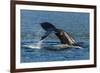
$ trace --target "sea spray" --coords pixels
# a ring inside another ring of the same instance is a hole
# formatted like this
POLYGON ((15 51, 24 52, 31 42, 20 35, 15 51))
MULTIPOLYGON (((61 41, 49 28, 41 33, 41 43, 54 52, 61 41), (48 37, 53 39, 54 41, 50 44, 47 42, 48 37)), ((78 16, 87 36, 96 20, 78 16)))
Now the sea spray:
POLYGON ((39 40, 41 39, 41 35, 40 37, 41 33, 42 29, 41 28, 38 32, 37 30, 37 34, 39 37, 36 37, 37 42, 36 43, 31 45, 32 47, 30 48, 41 49, 43 40, 39 40))
POLYGON ((40 37, 41 33, 41 31, 40 29, 37 33, 37 36, 40 36, 35 38, 37 41, 34 42, 36 43, 34 43, 23 45, 23 47, 34 49, 41 49, 43 45, 43 41, 45 40, 40 40, 41 36, 40 37))
POLYGON ((40 41, 35 44, 33 44, 23 45, 23 47, 34 49, 41 49, 42 47, 42 41, 40 41))
POLYGON ((41 49, 43 40, 39 41, 38 40, 38 44, 37 42, 35 47, 37 47, 35 48, 41 49))

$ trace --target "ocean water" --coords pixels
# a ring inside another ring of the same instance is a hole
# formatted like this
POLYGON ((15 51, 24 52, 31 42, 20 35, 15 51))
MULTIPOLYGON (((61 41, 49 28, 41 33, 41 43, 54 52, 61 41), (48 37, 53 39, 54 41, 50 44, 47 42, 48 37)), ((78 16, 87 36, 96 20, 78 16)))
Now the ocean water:
POLYGON ((21 13, 21 49, 20 47, 21 53, 21 62, 23 63, 36 62, 40 62, 57 61, 64 61, 81 60, 86 60, 90 58, 89 53, 90 53, 89 46, 89 17, 89 13, 69 12, 62 12, 50 11, 46 11, 30 10, 23 10, 22 8, 21 13), (28 48, 22 46, 24 45, 28 45, 41 44, 41 43, 45 45, 49 44, 53 45, 56 44, 60 44, 60 42, 58 38, 53 34, 50 34, 43 42, 39 43, 41 37, 45 32, 39 24, 43 22, 49 22, 53 24, 58 28, 62 29, 67 32, 71 34, 77 42, 81 45, 82 49, 76 48, 66 48, 59 50, 51 50, 47 48, 39 48, 33 47, 35 48, 28 48))

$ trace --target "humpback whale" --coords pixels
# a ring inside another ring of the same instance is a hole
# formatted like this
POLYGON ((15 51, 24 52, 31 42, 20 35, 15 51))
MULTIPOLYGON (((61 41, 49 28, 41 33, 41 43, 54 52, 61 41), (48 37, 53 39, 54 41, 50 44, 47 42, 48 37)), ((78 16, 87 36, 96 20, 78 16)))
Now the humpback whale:
POLYGON ((66 32, 62 29, 57 28, 52 24, 48 22, 42 22, 44 23, 40 23, 41 27, 47 32, 41 37, 41 41, 42 40, 49 36, 49 34, 53 33, 57 36, 60 41, 61 44, 59 45, 50 45, 53 49, 55 47, 64 48, 71 47, 78 48, 82 48, 80 46, 71 35, 67 32, 66 32))
POLYGON ((56 46, 51 45, 51 47, 54 47, 52 48, 57 47, 64 48, 71 47, 78 48, 82 48, 80 46, 71 35, 67 32, 66 32, 62 29, 57 28, 52 24, 48 22, 42 22, 44 23, 40 23, 41 27, 47 32, 41 37, 41 40, 45 39, 48 35, 49 37, 49 34, 53 33, 57 36, 61 43, 61 45, 54 45, 56 46))
POLYGON ((44 35, 41 37, 40 41, 43 41, 47 36, 48 38, 49 34, 53 33, 57 36, 60 41, 61 44, 52 45, 48 44, 44 45, 45 44, 38 45, 34 44, 36 45, 24 45, 24 47, 31 48, 39 48, 39 47, 43 48, 56 49, 57 50, 67 48, 82 48, 71 35, 67 32, 66 32, 62 29, 57 28, 52 24, 48 22, 42 22, 44 23, 40 23, 41 27, 46 31, 44 35))
POLYGON ((52 24, 48 22, 43 22, 42 24, 41 22, 41 27, 46 31, 45 35, 41 37, 41 40, 45 39, 50 33, 55 33, 55 34, 59 39, 61 42, 61 44, 68 44, 69 45, 76 44, 76 42, 69 33, 65 32, 63 29, 59 29, 57 28, 52 24))

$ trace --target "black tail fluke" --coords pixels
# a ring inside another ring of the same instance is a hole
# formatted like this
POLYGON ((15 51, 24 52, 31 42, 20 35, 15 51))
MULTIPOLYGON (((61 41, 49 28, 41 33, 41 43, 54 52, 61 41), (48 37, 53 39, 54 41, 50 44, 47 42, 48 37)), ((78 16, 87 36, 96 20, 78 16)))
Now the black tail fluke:
POLYGON ((45 35, 41 37, 41 40, 45 39, 49 34, 53 32, 54 34, 55 32, 55 34, 58 38, 62 44, 66 44, 76 46, 81 46, 77 43, 76 42, 74 39, 75 38, 71 38, 73 37, 68 33, 61 29, 56 28, 54 25, 48 22, 42 22, 44 23, 40 23, 41 27, 46 31, 45 35))
POLYGON ((56 29, 56 27, 55 26, 48 22, 42 22, 44 23, 40 23, 42 28, 47 31, 50 29, 56 29))

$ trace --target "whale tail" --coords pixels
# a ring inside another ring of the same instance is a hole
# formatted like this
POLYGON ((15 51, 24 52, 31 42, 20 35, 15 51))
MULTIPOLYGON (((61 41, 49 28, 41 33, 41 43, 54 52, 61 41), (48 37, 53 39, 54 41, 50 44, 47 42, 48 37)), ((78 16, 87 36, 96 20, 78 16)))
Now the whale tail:
POLYGON ((54 30, 56 29, 56 27, 50 23, 48 22, 42 22, 44 23, 40 23, 42 28, 47 31, 51 29, 54 30))
POLYGON ((41 22, 41 27, 46 31, 45 35, 41 37, 41 40, 45 39, 49 34, 53 32, 54 34, 55 32, 55 34, 61 42, 62 44, 66 44, 71 45, 79 46, 74 39, 75 38, 71 38, 73 37, 68 33, 61 29, 56 28, 54 25, 48 22, 43 22, 42 24, 41 22))

